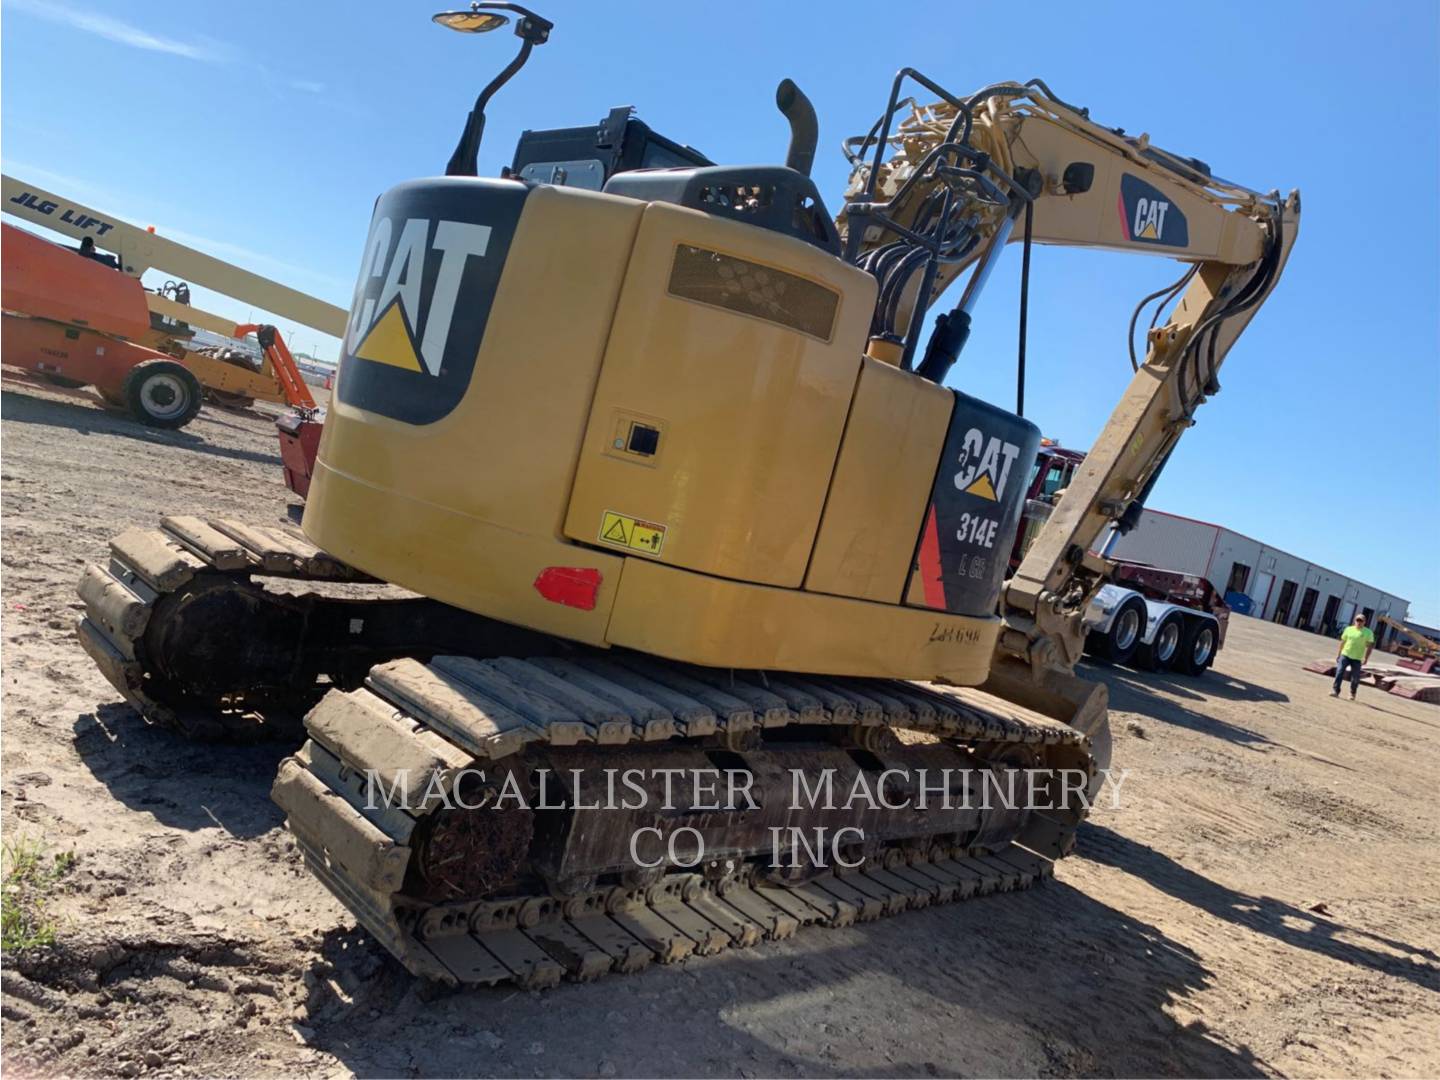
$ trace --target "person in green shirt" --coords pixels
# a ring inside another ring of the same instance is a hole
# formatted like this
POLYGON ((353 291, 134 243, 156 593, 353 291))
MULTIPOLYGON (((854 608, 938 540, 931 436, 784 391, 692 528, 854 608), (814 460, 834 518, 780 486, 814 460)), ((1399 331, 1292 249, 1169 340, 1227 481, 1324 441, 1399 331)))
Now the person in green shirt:
POLYGON ((1363 613, 1357 613, 1352 624, 1341 631, 1335 676, 1331 697, 1339 697, 1342 683, 1348 673, 1350 681, 1350 699, 1355 700, 1362 667, 1369 659, 1375 643, 1375 635, 1366 625, 1367 620, 1363 613))

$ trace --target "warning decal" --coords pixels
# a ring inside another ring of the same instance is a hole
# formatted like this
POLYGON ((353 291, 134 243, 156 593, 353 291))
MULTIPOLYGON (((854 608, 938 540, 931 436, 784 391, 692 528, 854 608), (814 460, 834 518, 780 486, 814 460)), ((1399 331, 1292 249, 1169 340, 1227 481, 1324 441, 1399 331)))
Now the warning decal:
POLYGON ((607 510, 603 513, 598 539, 605 543, 652 555, 659 555, 663 545, 666 531, 665 525, 639 519, 607 510))

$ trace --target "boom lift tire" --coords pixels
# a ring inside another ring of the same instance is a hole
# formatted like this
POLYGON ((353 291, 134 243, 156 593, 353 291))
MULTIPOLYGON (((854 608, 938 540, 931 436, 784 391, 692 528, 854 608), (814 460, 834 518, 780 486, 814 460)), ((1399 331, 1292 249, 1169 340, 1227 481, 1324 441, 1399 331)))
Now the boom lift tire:
POLYGON ((1185 627, 1183 617, 1177 612, 1171 612, 1161 620, 1151 641, 1143 644, 1136 650, 1135 659, 1137 666, 1150 671, 1161 672, 1170 670, 1174 667, 1185 637, 1185 627))
POLYGON ((203 400, 203 391, 199 382, 189 370, 175 361, 155 359, 137 364, 126 376, 121 391, 126 405, 135 418, 148 426, 167 429, 178 429, 189 423, 199 411, 203 400))
POLYGON ((1124 664, 1130 661, 1140 644, 1147 616, 1145 603, 1139 596, 1132 596, 1123 603, 1105 632, 1093 631, 1087 636, 1087 651, 1091 656, 1117 664, 1124 664))
POLYGON ((1208 619, 1196 618, 1190 620, 1182 639, 1175 663, 1176 669, 1186 674, 1197 676, 1203 675, 1213 663, 1217 647, 1218 633, 1216 625, 1208 619))

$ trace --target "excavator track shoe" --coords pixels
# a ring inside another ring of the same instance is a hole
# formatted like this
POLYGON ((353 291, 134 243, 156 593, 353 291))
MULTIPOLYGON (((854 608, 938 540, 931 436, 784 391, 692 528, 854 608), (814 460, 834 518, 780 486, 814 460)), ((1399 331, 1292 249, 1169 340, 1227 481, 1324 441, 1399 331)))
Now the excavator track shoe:
POLYGON ((841 927, 917 908, 1030 887, 1051 874, 1051 861, 1010 841, 977 851, 940 843, 883 847, 856 869, 821 872, 791 883, 744 871, 718 880, 674 867, 649 884, 609 884, 590 878, 573 893, 555 896, 544 880, 486 896, 463 896, 425 874, 424 840, 466 769, 514 769, 526 774, 548 754, 583 753, 624 764, 645 745, 651 724, 674 725, 669 747, 716 747, 730 725, 761 732, 808 723, 814 730, 884 728, 897 738, 949 739, 983 759, 1026 747, 1068 766, 1088 767, 1087 738, 1071 729, 981 693, 925 684, 768 676, 763 683, 735 674, 706 672, 622 654, 581 655, 558 662, 539 658, 478 661, 460 657, 393 661, 373 668, 361 690, 332 692, 305 718, 310 740, 282 766, 274 793, 310 869, 414 975, 466 986, 509 984, 536 989, 713 955, 791 936, 805 925, 841 927), (392 798, 376 800, 376 783, 392 798), (687 734, 697 722, 705 736, 687 734))
POLYGON ((148 720, 196 739, 251 738, 298 733, 298 727, 270 722, 246 708, 187 707, 168 702, 164 678, 145 647, 145 636, 157 607, 183 590, 206 584, 247 583, 257 578, 276 577, 299 581, 368 582, 370 578, 321 551, 293 531, 281 528, 257 528, 222 519, 207 520, 184 515, 163 517, 159 529, 132 528, 111 539, 109 565, 89 565, 83 573, 77 590, 86 610, 76 629, 79 642, 109 682, 148 720))

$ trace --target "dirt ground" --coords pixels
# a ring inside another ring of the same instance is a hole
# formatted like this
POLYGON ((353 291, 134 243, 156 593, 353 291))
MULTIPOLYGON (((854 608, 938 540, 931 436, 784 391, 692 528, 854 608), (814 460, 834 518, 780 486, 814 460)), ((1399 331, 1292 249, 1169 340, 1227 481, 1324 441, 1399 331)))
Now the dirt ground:
POLYGON ((31 839, 77 855, 52 904, 60 920, 57 946, 5 959, 3 1065, 15 1075, 890 1075, 1440 1075, 1440 868, 1434 798, 1440 709, 1362 688, 1359 702, 1330 700, 1326 681, 1299 668, 1331 647, 1314 636, 1237 617, 1215 670, 1203 680, 1089 668, 1111 688, 1116 767, 1129 770, 1120 808, 1101 807, 1050 885, 791 940, 539 995, 509 989, 428 995, 305 872, 267 790, 285 746, 191 746, 147 725, 118 699, 74 642, 75 583, 87 561, 103 559, 110 534, 176 511, 276 523, 287 504, 269 413, 205 411, 184 433, 152 433, 87 401, 6 380, 0 402, 3 499, 3 823, 6 840, 31 839))

